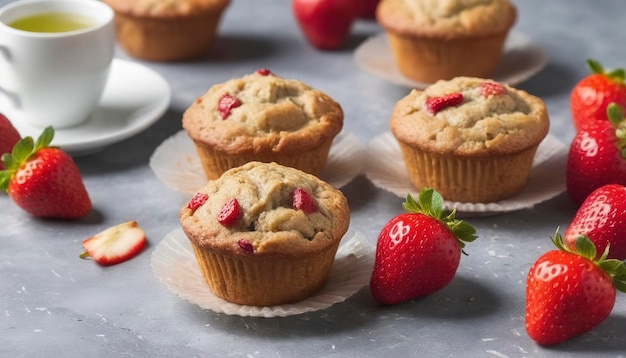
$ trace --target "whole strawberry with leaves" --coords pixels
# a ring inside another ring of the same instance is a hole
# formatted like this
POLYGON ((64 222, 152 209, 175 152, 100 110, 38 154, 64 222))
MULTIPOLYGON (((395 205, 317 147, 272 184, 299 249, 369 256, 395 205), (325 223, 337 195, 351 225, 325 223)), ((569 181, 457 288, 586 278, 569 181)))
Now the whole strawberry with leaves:
POLYGON ((6 153, 2 155, 1 159, 6 169, 0 172, 0 190, 5 190, 16 204, 25 211, 35 216, 45 218, 76 219, 86 216, 92 210, 92 204, 85 187, 78 169, 70 155, 58 148, 49 146, 54 136, 54 131, 52 127, 46 127, 36 142, 29 136, 22 138, 14 147, 11 153, 6 153))
POLYGON ((402 206, 408 212, 393 217, 381 230, 377 243, 374 267, 370 282, 370 290, 373 296, 378 302, 389 305, 396 304, 431 294, 445 287, 455 276, 460 260, 460 255, 466 243, 476 240, 475 230, 470 224, 454 218, 455 211, 446 214, 443 210, 443 197, 432 188, 424 188, 419 193, 417 201, 409 194, 402 206))
POLYGON ((526 330, 531 339, 542 345, 554 345, 594 329, 609 316, 615 303, 616 291, 626 292, 626 267, 623 261, 607 259, 608 247, 598 259, 595 245, 583 234, 576 239, 575 249, 571 250, 564 245, 562 238, 558 231, 552 239, 557 249, 546 252, 531 267, 528 274, 526 288, 526 330))
POLYGON ((623 108, 612 102, 607 108, 608 121, 597 121, 586 124, 575 136, 570 146, 566 168, 566 184, 567 192, 574 202, 581 204, 592 191, 606 184, 617 184, 626 185, 626 124, 623 108))
POLYGON ((570 249, 574 249, 578 236, 585 235, 593 242, 599 254, 604 252, 605 248, 610 245, 610 249, 607 258, 622 260, 626 259, 626 186, 615 184, 607 184, 593 191, 579 207, 573 219, 567 228, 564 234, 564 240, 566 244, 570 249))
POLYGON ((589 59, 587 63, 591 73, 575 85, 570 95, 570 109, 574 126, 578 131, 587 123, 599 120, 606 120, 606 109, 610 103, 616 103, 622 106, 626 106, 626 91, 625 72, 623 68, 614 69, 608 72, 599 62, 589 59))

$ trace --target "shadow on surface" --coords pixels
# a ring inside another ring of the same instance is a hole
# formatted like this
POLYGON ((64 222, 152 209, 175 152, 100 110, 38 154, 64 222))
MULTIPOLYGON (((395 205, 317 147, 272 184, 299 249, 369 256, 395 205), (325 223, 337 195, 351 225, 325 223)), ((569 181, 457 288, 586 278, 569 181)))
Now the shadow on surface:
POLYGON ((373 201, 376 197, 380 195, 380 191, 363 175, 359 175, 340 189, 348 200, 350 209, 352 213, 359 211, 360 208, 364 208, 373 201))
POLYGON ((211 311, 202 311, 206 313, 200 316, 194 311, 196 307, 190 306, 189 313, 192 319, 205 322, 210 322, 210 327, 234 334, 275 339, 283 339, 328 336, 347 331, 359 330, 364 326, 374 323, 374 316, 377 312, 372 306, 372 301, 369 288, 365 287, 346 301, 334 305, 327 309, 293 316, 268 318, 258 317, 244 317, 233 315, 218 314, 211 311))
POLYGON ((518 85, 515 86, 541 98, 548 97, 554 95, 558 95, 562 93, 568 93, 578 81, 569 69, 558 64, 549 61, 543 69, 534 76, 518 85))
POLYGON ((238 36, 229 34, 219 36, 216 40, 213 48, 208 55, 197 61, 226 62, 265 58, 270 56, 278 50, 274 47, 275 40, 261 37, 243 36, 238 36))
POLYGON ((492 315, 496 313, 501 305, 499 298, 489 287, 483 284, 478 280, 456 275, 454 279, 445 287, 441 290, 430 295, 407 302, 396 306, 380 307, 388 313, 392 312, 406 317, 411 316, 418 318, 423 317, 460 320, 492 315))
POLYGON ((622 315, 618 315, 614 313, 593 330, 555 346, 545 348, 555 352, 565 353, 566 352, 570 353, 574 351, 584 353, 586 352, 590 354, 602 352, 604 353, 613 352, 621 354, 626 351, 626 340, 624 340, 623 333, 626 329, 626 317, 622 315))
POLYGON ((392 317, 404 317, 415 321, 417 325, 430 323, 432 318, 454 320, 474 319, 475 317, 496 314, 500 305, 496 295, 485 286, 476 281, 457 276, 447 287, 432 295, 393 306, 384 306, 379 304, 372 298, 368 285, 344 302, 334 305, 327 309, 293 316, 268 318, 231 316, 208 311, 200 317, 196 312, 188 312, 196 320, 209 321, 211 327, 230 332, 235 334, 276 339, 283 339, 327 336, 349 331, 359 331, 376 325, 376 321, 383 319, 395 319, 392 317), (456 292, 450 296, 448 292, 456 292))
POLYGON ((182 129, 181 120, 183 114, 179 111, 168 110, 158 121, 144 131, 136 135, 116 143, 110 145, 98 152, 89 155, 81 156, 74 158, 75 162, 79 165, 81 172, 84 176, 95 175, 105 172, 110 173, 110 172, 147 163, 154 150, 166 139, 177 132, 182 129))

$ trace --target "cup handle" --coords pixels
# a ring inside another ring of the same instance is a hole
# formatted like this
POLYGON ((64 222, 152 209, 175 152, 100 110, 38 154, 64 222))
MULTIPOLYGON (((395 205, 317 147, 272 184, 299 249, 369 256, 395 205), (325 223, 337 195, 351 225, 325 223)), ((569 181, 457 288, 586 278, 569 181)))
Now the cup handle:
MULTIPOLYGON (((18 94, 11 91, 7 90, 0 84, 0 95, 2 95, 12 102, 14 107, 18 108, 21 107, 21 102, 18 94)), ((0 59, 3 59, 7 61, 11 61, 12 59, 11 53, 9 49, 6 45, 0 44, 0 59)), ((1 78, 0 81, 1 84, 1 78)))
POLYGON ((7 45, 1 44, 0 45, 0 57, 4 58, 5 60, 10 61, 12 60, 12 56, 10 50, 7 45))

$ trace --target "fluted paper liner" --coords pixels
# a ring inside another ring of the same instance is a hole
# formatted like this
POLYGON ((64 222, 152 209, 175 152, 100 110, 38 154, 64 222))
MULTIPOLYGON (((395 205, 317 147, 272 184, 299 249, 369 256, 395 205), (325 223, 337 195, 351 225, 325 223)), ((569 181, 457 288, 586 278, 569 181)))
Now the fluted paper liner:
MULTIPOLYGON (((150 167, 158 179, 169 187, 186 195, 192 195, 207 182, 201 163, 193 143, 185 131, 181 130, 166 140, 156 148, 150 159, 150 167)), ((341 132, 334 138, 327 160, 319 177, 336 188, 340 188, 348 183, 362 171, 363 163, 362 157, 364 149, 359 139, 351 133, 341 132)))
POLYGON ((212 250, 207 250, 191 243, 195 255, 202 275, 206 283, 215 295, 234 303, 247 305, 270 306, 297 302, 309 296, 318 290, 325 283, 333 263, 339 241, 329 246, 322 251, 299 258, 271 257, 251 257, 230 252, 216 252, 212 250))
POLYGON ((284 166, 292 167, 314 175, 319 176, 325 166, 333 140, 330 138, 317 148, 308 151, 292 154, 258 153, 231 154, 224 152, 216 151, 209 147, 198 142, 194 142, 195 147, 203 170, 207 179, 211 180, 219 178, 221 174, 228 170, 245 164, 252 161, 269 162, 275 162, 284 166))
POLYGON ((153 252, 151 260, 151 267, 157 279, 164 284, 170 290, 182 298, 203 308, 216 312, 232 315, 262 317, 278 317, 295 315, 325 309, 333 305, 344 301, 369 283, 374 261, 374 247, 368 243, 359 232, 351 229, 345 234, 337 250, 333 264, 327 279, 321 288, 308 297, 301 301, 293 303, 273 306, 253 306, 236 304, 220 298, 214 294, 204 280, 200 269, 196 261, 194 251, 189 241, 181 229, 176 229, 166 235, 153 252))
MULTIPOLYGON (((460 216, 484 215, 490 215, 528 208, 554 197, 565 191, 565 169, 568 151, 567 147, 549 133, 540 144, 536 151, 528 179, 520 192, 509 198, 495 202, 475 203, 454 202, 446 200, 443 206, 448 210, 455 208, 460 216)), ((403 198, 409 194, 416 196, 419 191, 412 183, 402 157, 400 146, 391 132, 386 132, 372 139, 368 145, 366 152, 369 159, 364 166, 364 171, 367 178, 376 186, 403 198)))
MULTIPOLYGON (((526 80, 538 73, 548 62, 547 56, 541 47, 531 39, 519 31, 510 31, 504 46, 503 53, 493 74, 490 78, 498 82, 508 84, 513 86, 526 80)), ((361 43, 355 51, 355 61, 360 68, 390 82, 412 88, 423 89, 429 86, 432 82, 417 81, 409 78, 401 73, 396 65, 386 33, 383 32, 369 38, 361 43)))
POLYGON ((410 179, 415 188, 431 187, 436 189, 443 197, 453 201, 468 202, 494 202, 508 198, 521 191, 526 182, 530 171, 537 146, 533 146, 521 152, 508 155, 485 158, 464 158, 434 155, 403 143, 399 143, 404 161, 410 179))

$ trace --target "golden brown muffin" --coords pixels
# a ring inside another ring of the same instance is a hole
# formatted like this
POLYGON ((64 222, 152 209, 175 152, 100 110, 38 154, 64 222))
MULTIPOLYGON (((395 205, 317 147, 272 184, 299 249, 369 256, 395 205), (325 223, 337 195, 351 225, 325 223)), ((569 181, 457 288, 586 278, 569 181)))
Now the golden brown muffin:
POLYGON ((118 43, 130 56, 140 59, 154 61, 175 61, 188 60, 200 57, 209 52, 215 39, 222 13, 229 4, 231 0, 102 0, 115 11, 115 20, 118 43))
POLYGON ((310 174, 274 163, 253 162, 228 171, 218 179, 211 181, 197 193, 179 212, 180 223, 192 246, 204 279, 214 294, 234 303, 257 306, 269 306, 295 302, 310 296, 325 284, 334 260, 338 246, 349 225, 349 211, 347 200, 340 191, 310 174))
POLYGON ((390 128, 399 143, 410 178, 416 188, 433 187, 447 200, 462 202, 495 202, 514 195, 522 189, 527 180, 537 147, 549 131, 549 119, 545 105, 542 100, 523 91, 491 80, 467 77, 458 77, 448 81, 440 80, 423 91, 413 90, 396 104, 391 115, 390 128))
POLYGON ((274 162, 299 169, 318 176, 324 167, 334 138, 343 127, 343 113, 340 105, 323 92, 312 88, 297 80, 284 79, 264 69, 242 77, 214 85, 202 96, 197 99, 183 114, 182 125, 194 143, 207 178, 212 179, 218 178, 223 172, 251 161, 274 162))
POLYGON ((516 19, 516 8, 507 0, 382 0, 377 9, 376 15, 378 21, 387 34, 393 56, 400 72, 407 77, 422 82, 431 83, 441 79, 450 79, 457 76, 491 77, 501 57, 503 46, 509 31, 516 19))

